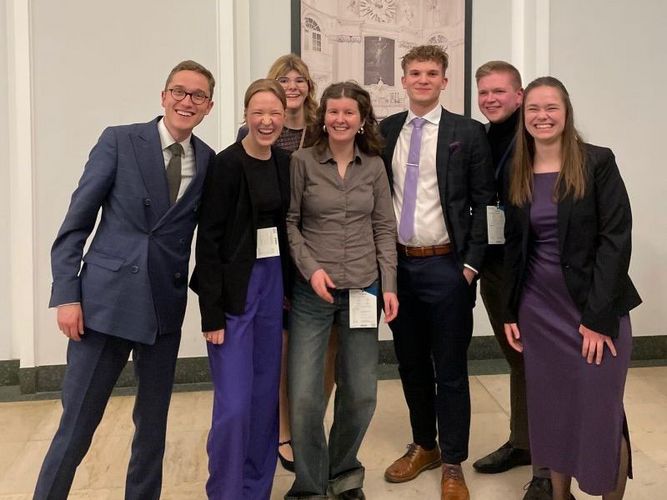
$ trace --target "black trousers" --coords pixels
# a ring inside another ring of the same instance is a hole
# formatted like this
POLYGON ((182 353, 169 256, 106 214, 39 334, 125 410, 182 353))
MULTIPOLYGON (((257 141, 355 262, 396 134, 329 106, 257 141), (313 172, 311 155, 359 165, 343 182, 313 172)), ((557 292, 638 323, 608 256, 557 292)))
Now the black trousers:
POLYGON ((69 341, 67 355, 67 367, 63 383, 62 396, 63 412, 59 426, 42 465, 34 495, 34 500, 65 500, 68 496, 77 468, 89 449, 94 432, 101 420, 112 390, 132 351, 137 384, 137 392, 133 413, 135 429, 126 481, 125 498, 135 500, 159 499, 162 480, 162 465, 165 443, 167 416, 172 390, 176 360, 181 337, 180 333, 158 336, 155 345, 145 345, 85 329, 86 333, 80 342, 69 341))
POLYGON ((389 325, 392 331, 402 384, 409 411, 414 443, 427 448, 435 446, 437 435, 441 449, 444 463, 457 464, 467 459, 471 416, 467 363, 467 352, 472 334, 472 311, 475 299, 475 284, 469 286, 453 254, 423 258, 399 256, 398 265, 398 296, 400 305, 398 317, 389 325))
POLYGON ((529 450, 528 422, 526 396, 525 373, 523 355, 512 348, 508 343, 504 333, 503 322, 504 301, 503 290, 503 247, 489 246, 480 279, 480 294, 484 304, 495 336, 510 367, 510 434, 509 441, 514 447, 529 450))

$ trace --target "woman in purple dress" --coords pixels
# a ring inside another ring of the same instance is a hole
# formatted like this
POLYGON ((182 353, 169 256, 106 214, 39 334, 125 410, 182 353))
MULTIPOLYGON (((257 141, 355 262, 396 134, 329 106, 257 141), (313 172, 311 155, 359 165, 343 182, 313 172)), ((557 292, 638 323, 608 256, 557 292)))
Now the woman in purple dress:
POLYGON ((623 405, 623 392, 631 351, 631 330, 628 312, 642 302, 628 275, 631 247, 631 211, 627 193, 611 150, 584 143, 574 127, 573 112, 568 93, 560 81, 551 77, 541 77, 526 88, 510 181, 506 228, 506 289, 508 293, 508 308, 505 330, 509 343, 525 357, 530 440, 533 462, 551 468, 554 500, 571 500, 570 483, 574 476, 584 492, 611 500, 622 498, 627 477, 631 475, 628 434, 623 405))

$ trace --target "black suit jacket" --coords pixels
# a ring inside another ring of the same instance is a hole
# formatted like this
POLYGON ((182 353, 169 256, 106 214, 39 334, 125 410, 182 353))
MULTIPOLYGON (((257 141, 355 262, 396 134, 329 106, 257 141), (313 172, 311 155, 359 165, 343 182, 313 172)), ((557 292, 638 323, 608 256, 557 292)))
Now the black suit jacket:
MULTIPOLYGON (((487 245, 486 205, 494 203, 495 192, 494 175, 490 150, 483 125, 477 121, 449 112, 443 108, 437 140, 436 165, 439 194, 447 230, 461 266, 465 263, 476 269, 481 270, 487 245)), ((398 138, 407 116, 407 111, 388 117, 381 122, 379 129, 387 142, 382 155, 393 193, 393 178, 392 159, 398 138)))
MULTIPOLYGON (((582 314, 581 324, 597 332, 613 337, 618 335, 619 317, 640 304, 641 300, 628 274, 631 251, 631 231, 632 219, 629 199, 612 151, 606 148, 585 144, 586 191, 584 197, 578 201, 568 197, 558 203, 557 221, 561 266, 568 291, 582 314)), ((530 252, 530 205, 519 207, 508 203, 506 210, 505 285, 508 294, 508 309, 505 322, 516 322, 518 306, 525 277, 528 256, 530 252)))
MULTIPOLYGON (((236 142, 218 154, 207 175, 201 207, 196 249, 196 264, 190 286, 199 296, 199 303, 202 320, 202 331, 212 331, 226 326, 225 313, 238 315, 244 313, 248 285, 251 271, 256 258, 257 211, 253 193, 249 186, 246 173, 248 167, 246 154, 240 142, 236 142)), ((282 210, 278 227, 285 293, 289 291, 289 252, 285 221, 290 198, 289 169, 289 155, 281 149, 272 147, 272 157, 277 170, 282 210)))

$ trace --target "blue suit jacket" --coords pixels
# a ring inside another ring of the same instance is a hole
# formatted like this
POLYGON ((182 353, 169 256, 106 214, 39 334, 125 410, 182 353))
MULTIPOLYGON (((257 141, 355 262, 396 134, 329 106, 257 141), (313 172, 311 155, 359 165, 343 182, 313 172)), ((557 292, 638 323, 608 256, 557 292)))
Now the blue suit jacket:
POLYGON ((207 168, 214 155, 213 150, 193 135, 192 140, 195 154, 196 172, 184 195, 170 208, 165 166, 157 126, 159 117, 149 123, 110 127, 105 130, 91 153, 51 252, 53 280, 50 307, 81 301, 86 327, 99 332, 147 344, 155 343, 156 335, 177 332, 181 330, 187 299, 188 267, 193 233, 198 219, 197 213, 207 168), (100 208, 102 209, 100 221, 87 253, 83 255, 84 246, 95 225, 100 208))

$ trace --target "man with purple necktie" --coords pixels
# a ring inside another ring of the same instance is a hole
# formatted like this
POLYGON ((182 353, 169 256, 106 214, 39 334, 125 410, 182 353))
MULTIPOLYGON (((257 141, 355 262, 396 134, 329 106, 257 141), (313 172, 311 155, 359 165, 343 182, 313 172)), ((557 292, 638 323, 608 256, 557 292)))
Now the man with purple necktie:
POLYGON ((492 203, 495 195, 491 155, 483 126, 476 121, 448 112, 439 103, 440 94, 446 87, 447 54, 438 46, 427 45, 413 48, 402 59, 402 83, 409 99, 409 110, 386 118, 380 125, 386 142, 383 158, 389 177, 396 217, 399 222, 398 243, 398 294, 400 306, 398 317, 390 324, 404 392, 410 415, 413 438, 406 453, 385 470, 385 480, 398 483, 412 480, 425 470, 442 466, 442 500, 468 500, 469 496, 460 464, 467 459, 470 422, 470 399, 467 369, 467 351, 472 334, 472 314, 476 293, 476 278, 481 268, 487 243, 486 206, 492 203))

